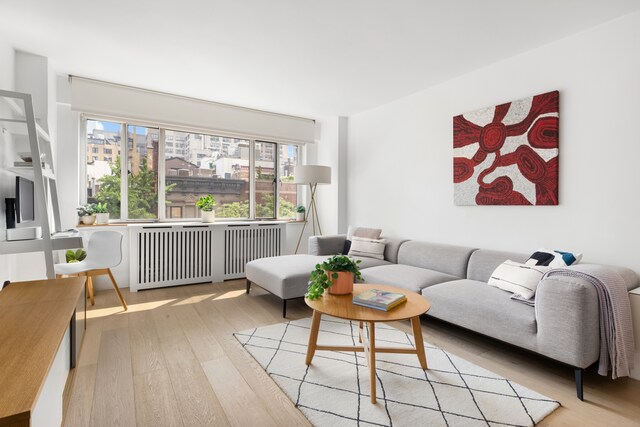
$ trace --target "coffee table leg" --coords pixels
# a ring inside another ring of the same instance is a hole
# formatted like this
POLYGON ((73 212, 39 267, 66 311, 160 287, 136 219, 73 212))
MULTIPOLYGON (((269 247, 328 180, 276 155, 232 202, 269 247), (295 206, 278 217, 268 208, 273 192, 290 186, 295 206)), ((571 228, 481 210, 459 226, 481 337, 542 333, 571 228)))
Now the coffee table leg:
POLYGON ((420 316, 412 317, 411 320, 417 356, 421 366, 424 371, 428 369, 424 347, 423 337, 422 332, 420 321, 420 316))
POLYGON ((370 389, 371 403, 374 404, 376 403, 376 387, 377 383, 376 379, 375 354, 375 322, 368 322, 369 330, 369 361, 368 361, 370 372, 370 389))
POLYGON ((363 321, 360 321, 359 324, 359 332, 358 337, 359 343, 362 343, 363 324, 363 321))
POLYGON ((305 363, 307 365, 311 364, 316 348, 319 329, 321 317, 321 313, 319 311, 313 310, 312 321, 309 337, 306 359, 305 363))

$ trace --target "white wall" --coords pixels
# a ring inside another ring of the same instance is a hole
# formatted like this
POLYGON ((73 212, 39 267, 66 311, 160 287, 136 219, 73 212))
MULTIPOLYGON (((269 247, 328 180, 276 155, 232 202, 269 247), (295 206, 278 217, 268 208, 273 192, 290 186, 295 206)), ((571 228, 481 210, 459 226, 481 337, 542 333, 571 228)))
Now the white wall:
MULTIPOLYGON (((14 90, 14 48, 0 37, 0 89, 7 90, 14 90)), ((12 197, 15 190, 15 185, 11 174, 0 168, 0 239, 6 233, 5 212, 5 208, 4 197, 12 197)), ((12 277, 12 264, 9 256, 0 256, 0 283, 12 277)), ((9 154, 9 145, 5 139, 5 134, 0 127, 0 165, 6 164, 9 154)), ((3 109, 0 109, 1 114, 3 109)))
POLYGON ((310 155, 306 163, 330 166, 332 183, 328 185, 318 185, 317 195, 316 197, 322 234, 326 235, 340 233, 346 233, 347 215, 346 195, 347 187, 347 164, 346 160, 347 132, 347 117, 324 117, 316 122, 319 124, 320 135, 316 144, 308 147, 310 155))
POLYGON ((349 223, 381 226, 385 234, 432 241, 499 249, 531 252, 539 247, 561 248, 583 252, 585 260, 629 266, 640 273, 640 258, 637 254, 637 243, 640 239, 640 200, 637 189, 640 183, 640 132, 636 129, 640 112, 640 69, 640 13, 635 13, 606 24, 460 77, 440 85, 350 118, 348 191, 349 197, 349 223), (560 90, 560 205, 541 207, 454 207, 452 168, 452 117, 458 114, 556 89, 560 90))
MULTIPOLYGON (((348 216, 350 223, 382 227, 385 234, 416 239, 529 253, 540 247, 567 249, 584 253, 584 261, 627 266, 640 273, 640 259, 637 249, 640 238, 640 196, 640 132, 636 129, 640 115, 640 13, 634 13, 584 32, 517 56, 350 118, 349 129, 348 216), (556 89, 560 91, 560 206, 532 207, 454 207, 452 168, 452 116, 556 89)), ((636 369, 633 376, 640 379, 640 369, 636 369)))

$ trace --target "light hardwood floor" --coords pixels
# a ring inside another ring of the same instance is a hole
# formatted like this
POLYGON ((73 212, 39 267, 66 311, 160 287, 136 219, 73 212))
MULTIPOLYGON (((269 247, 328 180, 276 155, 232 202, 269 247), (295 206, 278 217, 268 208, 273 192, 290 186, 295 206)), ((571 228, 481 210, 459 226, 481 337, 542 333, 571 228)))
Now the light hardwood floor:
MULTIPOLYGON (((113 291, 97 292, 95 306, 88 311, 88 327, 75 376, 64 426, 206 426, 210 425, 257 426, 307 426, 311 425, 262 369, 242 348, 231 334, 236 331, 281 322, 281 300, 254 286, 250 295, 246 295, 244 279, 222 283, 185 286, 132 293, 122 290, 130 311, 124 312, 113 291)), ((444 349, 561 402, 562 407, 541 422, 540 426, 640 426, 640 382, 628 379, 610 380, 590 371, 585 376, 585 402, 580 402, 576 397, 572 370, 539 357, 461 329, 428 318, 422 320, 422 329, 426 340, 444 349)), ((308 317, 312 314, 301 299, 289 303, 288 320, 308 317)), ((394 326, 411 333, 410 322, 397 322, 394 326)))

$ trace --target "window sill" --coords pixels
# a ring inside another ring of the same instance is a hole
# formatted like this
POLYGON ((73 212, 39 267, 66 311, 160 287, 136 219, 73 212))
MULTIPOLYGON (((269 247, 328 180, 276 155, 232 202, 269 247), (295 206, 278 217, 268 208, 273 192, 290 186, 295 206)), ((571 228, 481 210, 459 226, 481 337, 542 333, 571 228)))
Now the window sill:
POLYGON ((81 224, 76 225, 77 228, 89 228, 112 227, 145 226, 155 226, 159 227, 164 226, 182 226, 205 225, 225 225, 242 224, 265 223, 302 223, 305 221, 297 221, 294 219, 261 219, 249 220, 219 219, 212 223, 206 223, 197 220, 175 221, 148 221, 150 222, 140 221, 120 222, 114 221, 107 224, 95 224, 91 225, 81 224))

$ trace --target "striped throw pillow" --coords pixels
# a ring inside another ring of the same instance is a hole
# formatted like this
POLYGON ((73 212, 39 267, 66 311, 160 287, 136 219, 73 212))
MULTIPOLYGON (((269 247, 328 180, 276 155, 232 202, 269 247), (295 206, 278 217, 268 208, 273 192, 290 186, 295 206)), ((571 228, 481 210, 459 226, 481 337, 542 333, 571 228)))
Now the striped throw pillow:
POLYGON ((353 236, 351 240, 351 244, 348 256, 356 256, 373 258, 380 259, 384 259, 384 251, 386 243, 385 239, 372 239, 357 237, 353 236))
POLYGON ((550 268, 545 266, 539 266, 523 264, 507 260, 495 269, 488 282, 489 285, 508 291, 521 296, 525 299, 531 299, 535 294, 539 282, 542 277, 550 268))

